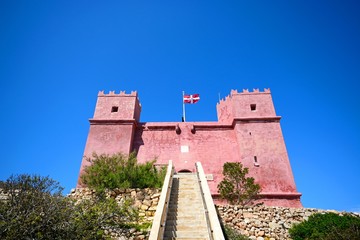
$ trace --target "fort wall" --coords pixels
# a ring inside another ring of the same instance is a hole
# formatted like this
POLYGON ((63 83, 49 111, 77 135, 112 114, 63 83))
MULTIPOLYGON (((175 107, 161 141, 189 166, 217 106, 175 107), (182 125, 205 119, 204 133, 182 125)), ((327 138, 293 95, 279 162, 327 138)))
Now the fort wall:
MULTIPOLYGON (((212 195, 216 198, 218 197, 217 186, 222 179, 222 167, 225 162, 241 162, 244 166, 249 168, 249 173, 262 187, 262 200, 267 205, 274 206, 301 207, 300 198, 301 194, 297 192, 281 129, 280 122, 281 117, 276 115, 269 88, 262 91, 255 89, 251 92, 244 90, 240 92, 232 90, 228 96, 217 104, 218 122, 139 122, 141 107, 136 91, 129 94, 121 92, 117 95, 114 91, 107 94, 99 91, 94 117, 90 121, 90 129, 84 153, 89 158, 93 152, 110 154, 120 152, 127 154, 133 151, 137 152, 138 161, 143 162, 157 159, 157 164, 166 164, 172 159, 176 171, 195 171, 195 162, 200 161, 208 178, 208 182, 212 195)), ((84 159, 81 166, 80 174, 88 163, 84 159)), ((81 186, 80 179, 77 186, 81 186)))

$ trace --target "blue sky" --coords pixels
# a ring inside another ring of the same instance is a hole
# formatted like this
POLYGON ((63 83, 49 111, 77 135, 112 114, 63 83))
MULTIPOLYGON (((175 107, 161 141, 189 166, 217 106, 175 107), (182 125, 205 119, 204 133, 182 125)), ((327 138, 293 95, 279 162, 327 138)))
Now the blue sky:
POLYGON ((182 91, 201 94, 201 99, 197 104, 187 107, 187 121, 216 121, 216 106, 219 96, 224 97, 233 89, 271 88, 277 114, 282 116, 281 124, 298 190, 303 194, 302 202, 305 207, 354 211, 360 211, 360 93, 360 7, 358 1, 16 1, 2 0, 0 4, 0 110, 0 142, 1 158, 0 179, 4 180, 12 174, 21 173, 34 173, 51 177, 60 182, 67 194, 75 186, 89 127, 88 119, 92 118, 98 90, 138 91, 142 106, 141 121, 180 121, 182 112, 182 91))

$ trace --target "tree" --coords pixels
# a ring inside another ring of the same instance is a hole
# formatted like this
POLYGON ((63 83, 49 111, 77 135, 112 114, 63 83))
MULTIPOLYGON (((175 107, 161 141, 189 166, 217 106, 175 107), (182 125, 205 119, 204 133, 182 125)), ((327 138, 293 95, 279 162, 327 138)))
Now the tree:
POLYGON ((78 202, 62 196, 62 192, 63 188, 55 181, 48 177, 43 177, 36 175, 31 175, 24 174, 20 175, 12 175, 4 182, 0 182, 0 188, 4 197, 0 201, 0 239, 104 239, 104 229, 111 228, 117 228, 128 221, 133 221, 136 213, 132 211, 128 204, 118 206, 114 199, 101 199, 85 200, 78 202))
POLYGON ((238 162, 226 162, 223 166, 223 174, 224 178, 218 185, 218 190, 222 198, 226 199, 232 204, 238 204, 243 206, 251 203, 257 198, 261 188, 259 184, 256 184, 254 178, 245 176, 248 174, 248 168, 243 168, 242 164, 238 162))
POLYGON ((34 239, 56 239, 56 236, 62 236, 67 237, 66 232, 66 226, 62 226, 63 221, 69 214, 67 203, 61 195, 62 190, 59 183, 47 177, 24 175, 13 175, 4 182, 1 183, 1 187, 7 199, 0 201, 0 233, 2 239, 23 239, 27 238, 34 239))

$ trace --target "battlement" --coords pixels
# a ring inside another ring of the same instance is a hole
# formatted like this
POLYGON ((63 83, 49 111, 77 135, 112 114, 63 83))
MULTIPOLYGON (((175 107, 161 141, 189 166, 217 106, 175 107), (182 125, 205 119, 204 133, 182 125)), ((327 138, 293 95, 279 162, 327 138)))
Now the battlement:
POLYGON ((243 89, 243 91, 241 92, 236 91, 238 90, 231 90, 230 96, 231 95, 242 94, 250 94, 265 93, 271 93, 270 90, 270 88, 264 88, 264 91, 260 91, 259 88, 256 88, 252 90, 254 91, 251 92, 247 89, 243 89))
POLYGON ((224 104, 224 102, 228 101, 232 96, 237 95, 245 95, 250 94, 248 95, 257 94, 265 94, 263 93, 269 94, 271 93, 270 88, 264 88, 264 91, 260 91, 257 87, 255 90, 254 88, 252 92, 247 89, 243 89, 243 91, 242 92, 238 92, 238 90, 231 90, 230 94, 224 98, 219 101, 218 105, 220 105, 220 106, 224 104))
POLYGON ((125 92, 126 91, 120 91, 118 94, 114 91, 109 91, 109 93, 108 94, 104 93, 104 90, 98 92, 98 97, 107 96, 105 97, 112 96, 133 96, 137 97, 138 95, 137 91, 131 91, 131 93, 130 94, 125 92))
POLYGON ((223 99, 221 99, 217 105, 218 118, 219 122, 226 123, 230 123, 236 118, 242 118, 246 117, 250 118, 257 117, 272 117, 276 116, 271 97, 271 93, 269 88, 265 88, 262 92, 257 88, 251 92, 247 89, 243 89, 243 91, 239 92, 236 90, 231 90, 230 94, 223 99))

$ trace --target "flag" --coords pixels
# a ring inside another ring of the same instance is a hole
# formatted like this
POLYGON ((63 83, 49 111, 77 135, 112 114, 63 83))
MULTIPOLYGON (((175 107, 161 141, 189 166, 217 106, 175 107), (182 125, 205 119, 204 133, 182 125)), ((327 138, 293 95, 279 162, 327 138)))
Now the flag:
POLYGON ((183 97, 183 101, 184 103, 188 103, 192 104, 197 102, 201 99, 200 98, 199 94, 193 94, 191 95, 184 95, 183 97))

